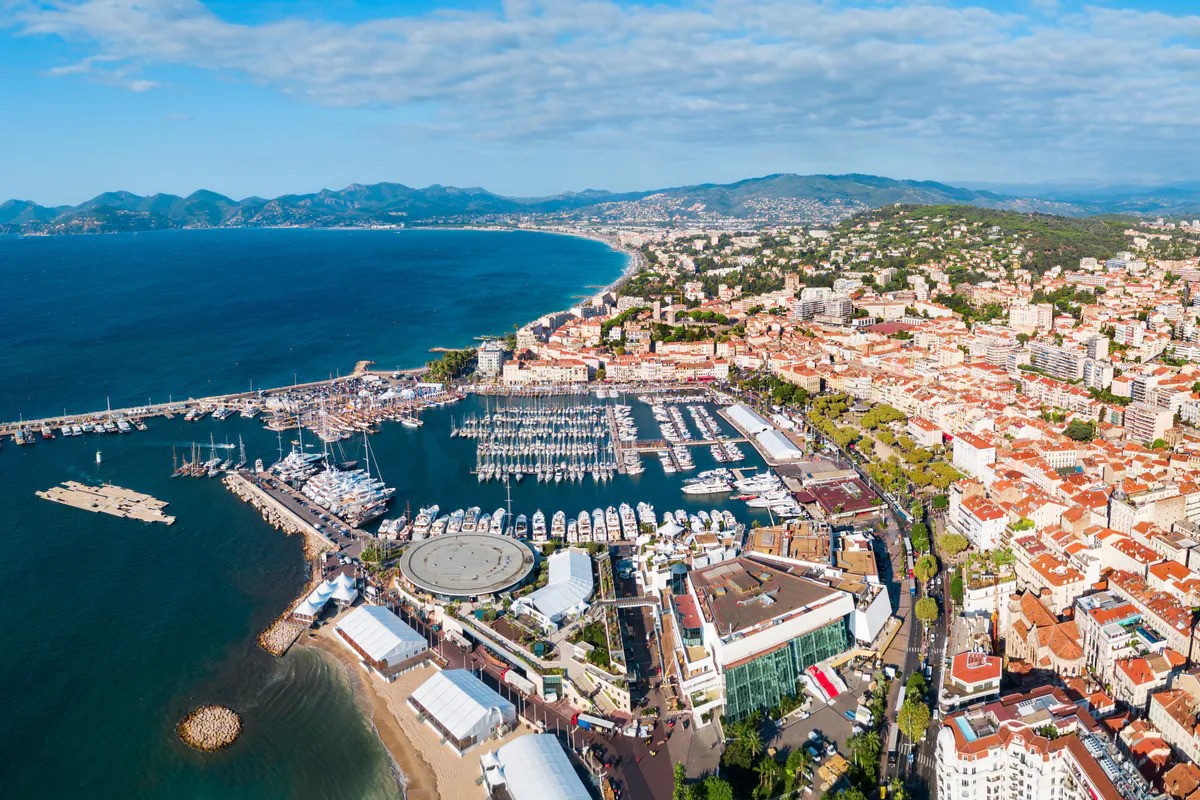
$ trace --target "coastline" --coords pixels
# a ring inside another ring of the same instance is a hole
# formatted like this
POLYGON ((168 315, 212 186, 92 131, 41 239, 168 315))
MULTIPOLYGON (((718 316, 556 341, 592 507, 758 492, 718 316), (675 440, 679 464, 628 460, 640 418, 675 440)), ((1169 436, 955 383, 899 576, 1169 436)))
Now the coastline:
POLYGON ((407 800, 464 800, 484 796, 477 781, 479 771, 477 759, 482 752, 492 750, 529 732, 526 724, 519 724, 502 737, 489 740, 460 756, 447 749, 440 734, 422 720, 406 701, 412 692, 436 672, 438 667, 428 663, 405 672, 390 683, 383 683, 367 674, 346 648, 333 639, 334 620, 330 620, 312 635, 302 637, 301 647, 314 649, 321 657, 334 660, 345 671, 354 691, 356 701, 391 758, 407 800))
POLYGON ((370 726, 389 757, 399 785, 403 788, 405 800, 439 800, 436 773, 403 730, 398 719, 392 714, 379 690, 346 651, 331 641, 322 631, 315 636, 304 635, 296 643, 300 648, 313 651, 333 667, 342 670, 350 684, 355 703, 364 719, 370 726))

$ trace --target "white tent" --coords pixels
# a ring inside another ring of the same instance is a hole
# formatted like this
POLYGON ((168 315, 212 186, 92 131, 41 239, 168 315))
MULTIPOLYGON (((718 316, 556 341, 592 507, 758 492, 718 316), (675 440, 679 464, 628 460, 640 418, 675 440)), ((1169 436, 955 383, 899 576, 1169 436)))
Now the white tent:
POLYGON ((424 637, 409 626, 389 610, 381 606, 365 605, 356 609, 345 617, 335 628, 372 661, 390 666, 417 655, 429 648, 424 637))
POLYGON ((796 460, 803 457, 803 452, 789 439, 783 434, 776 430, 770 430, 758 434, 756 438, 772 458, 777 461, 796 460))
POLYGON ((486 783, 489 787, 504 786, 512 800, 590 800, 590 796, 556 738, 553 734, 529 734, 516 739, 481 758, 486 783))
POLYGON ((593 584, 591 558, 587 553, 578 549, 573 548, 559 551, 549 557, 549 572, 547 585, 518 600, 514 606, 543 619, 547 623, 557 625, 566 615, 582 613, 587 607, 586 601, 593 595, 593 584))
POLYGON ((418 711, 425 713, 440 732, 457 741, 456 747, 463 749, 491 737, 501 724, 515 725, 516 719, 516 707, 465 669, 438 671, 412 693, 410 701, 418 711))
POLYGON ((773 430, 774 426, 750 407, 742 403, 737 403, 728 408, 727 413, 734 423, 747 433, 752 436, 764 431, 773 430))

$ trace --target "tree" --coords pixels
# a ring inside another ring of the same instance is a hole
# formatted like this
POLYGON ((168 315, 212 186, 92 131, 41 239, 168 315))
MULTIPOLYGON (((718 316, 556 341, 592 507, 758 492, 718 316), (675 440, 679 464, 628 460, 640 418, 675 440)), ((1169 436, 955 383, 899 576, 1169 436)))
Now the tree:
POLYGON ((957 572, 951 580, 950 589, 951 597, 954 603, 959 606, 963 605, 964 593, 964 582, 961 574, 957 572))
POLYGON ((603 365, 597 368, 595 378, 598 381, 604 381, 606 378, 606 369, 603 365))
POLYGON ((965 536, 955 533, 945 533, 940 537, 939 542, 942 550, 952 557, 957 555, 965 550, 969 547, 969 541, 965 536))
POLYGON ((685 769, 682 763, 676 762, 674 766, 674 783, 672 796, 672 800, 690 800, 691 796, 689 788, 686 784, 686 776, 685 769))
POLYGON ((882 749, 879 733, 875 730, 868 730, 861 733, 851 735, 846 742, 853 762, 864 770, 877 768, 879 762, 882 749))
POLYGON ((1064 435, 1073 440, 1081 442, 1091 442, 1095 437, 1095 425, 1091 422, 1077 419, 1071 421, 1063 431, 1064 435))
POLYGON ((790 751, 784 765, 785 791, 795 791, 800 785, 813 761, 812 756, 805 747, 796 747, 790 751))
POLYGON ((930 543, 929 540, 928 529, 923 522, 917 522, 912 525, 910 537, 914 547, 920 552, 925 552, 929 550, 930 543))
POLYGON ((703 796, 704 800, 734 800, 734 795, 732 787, 728 782, 716 776, 708 776, 701 785, 703 790, 703 796))
POLYGON ((910 741, 916 742, 922 739, 926 732, 930 721, 931 715, 929 707, 923 701, 915 699, 906 699, 898 715, 898 724, 901 731, 910 741))
POLYGON ((918 619, 927 625, 931 624, 938 619, 940 613, 936 601, 928 596, 917 601, 915 605, 915 613, 918 619))
POLYGON ((760 761, 755 769, 759 779, 759 785, 754 789, 755 796, 765 798, 773 797, 782 778, 782 768, 773 756, 767 756, 760 761))
POLYGON ((905 685, 906 693, 906 697, 919 698, 924 696, 929 688, 923 673, 914 670, 908 677, 905 685))
POLYGON ((893 779, 888 786, 887 796, 891 800, 908 800, 907 791, 902 781, 898 777, 893 779))
POLYGON ((924 554, 916 560, 914 567, 914 572, 916 577, 920 582, 925 583, 931 580, 938 574, 938 565, 936 560, 932 554, 924 554))

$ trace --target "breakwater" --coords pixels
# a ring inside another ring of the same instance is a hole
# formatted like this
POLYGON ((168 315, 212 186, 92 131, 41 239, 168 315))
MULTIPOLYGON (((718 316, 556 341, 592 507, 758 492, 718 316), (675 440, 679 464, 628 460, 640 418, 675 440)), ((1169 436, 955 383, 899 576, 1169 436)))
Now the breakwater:
POLYGON ((304 539, 305 558, 310 563, 310 578, 296 598, 257 638, 259 647, 278 658, 286 653, 308 626, 292 619, 292 611, 312 590, 320 580, 320 559, 327 552, 337 548, 310 523, 284 504, 250 475, 242 472, 232 472, 225 476, 223 483, 232 493, 259 511, 267 523, 289 535, 301 535, 304 539))

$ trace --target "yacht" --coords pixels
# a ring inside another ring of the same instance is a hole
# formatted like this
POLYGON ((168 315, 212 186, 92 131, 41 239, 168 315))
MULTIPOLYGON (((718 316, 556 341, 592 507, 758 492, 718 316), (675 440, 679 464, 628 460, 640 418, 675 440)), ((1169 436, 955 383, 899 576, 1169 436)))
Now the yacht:
POLYGON ((492 515, 489 531, 494 534, 503 534, 507 531, 505 529, 507 512, 502 508, 498 508, 492 515))
POLYGON ((589 542, 593 541, 592 519, 586 510, 580 512, 577 519, 579 541, 585 542, 589 542))
POLYGON ((462 509, 458 509, 451 514, 446 530, 447 533, 454 534, 461 532, 465 518, 465 513, 462 509))
POLYGON ((727 481, 716 478, 712 478, 707 480, 694 483, 690 483, 683 486, 682 490, 685 494, 694 495, 705 495, 727 493, 731 491, 731 486, 727 481))
POLYGON ((622 531, 621 526, 621 519, 615 507, 609 505, 605 512, 605 517, 606 527, 610 540, 617 540, 621 538, 622 531))
POLYGON ((550 537, 556 540, 560 540, 564 538, 566 530, 566 521, 565 514, 561 509, 553 515, 550 532, 550 537))
POLYGON ((565 529, 565 535, 566 541, 570 544, 578 543, 579 539, 578 525, 575 519, 571 519, 566 522, 565 529))
POLYGON ((592 539, 598 542, 606 542, 608 539, 608 532, 605 525, 605 518, 604 513, 599 507, 593 510, 591 519, 592 539))
POLYGON ((536 542, 544 542, 547 538, 547 533, 545 516, 539 508, 533 515, 531 524, 532 528, 532 539, 536 542))
POLYGON ((520 513, 516 518, 514 529, 514 535, 518 538, 524 539, 528 537, 528 521, 526 515, 520 513))
POLYGON ((449 518, 445 516, 440 516, 432 525, 430 531, 430 536, 440 536, 445 534, 448 528, 449 518))
POLYGON ((476 531, 480 533, 487 533, 490 528, 492 518, 490 513, 484 512, 478 519, 476 531))
POLYGON ((421 508, 413 523, 413 531, 414 535, 418 534, 423 537, 429 533, 433 523, 439 514, 440 508, 436 505, 432 505, 428 507, 421 508))
POLYGON ((475 532, 480 513, 480 507, 471 507, 466 510, 463 522, 461 528, 462 532, 475 532))

